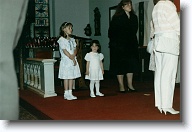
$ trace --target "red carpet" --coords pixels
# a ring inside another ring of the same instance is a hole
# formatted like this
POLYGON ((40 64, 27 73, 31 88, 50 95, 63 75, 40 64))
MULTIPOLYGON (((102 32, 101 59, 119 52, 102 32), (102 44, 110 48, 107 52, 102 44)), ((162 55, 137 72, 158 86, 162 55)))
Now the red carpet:
MULTIPOLYGON (((40 96, 29 90, 19 90, 20 98, 20 104, 35 114, 41 119, 50 120, 48 119, 59 120, 158 120, 156 121, 163 120, 168 120, 181 121, 181 114, 176 115, 172 115, 168 113, 167 115, 162 114, 154 107, 154 103, 153 82, 135 82, 134 86, 138 89, 138 92, 126 93, 118 93, 118 85, 115 79, 109 79, 101 82, 101 92, 105 94, 105 97, 101 97, 91 98, 89 95, 89 89, 77 89, 72 93, 79 98, 76 100, 68 101, 63 99, 63 87, 56 87, 56 92, 58 95, 57 97, 43 98, 40 96), (150 95, 144 95, 148 93, 150 95)), ((180 110, 180 86, 176 84, 173 109, 180 110)))

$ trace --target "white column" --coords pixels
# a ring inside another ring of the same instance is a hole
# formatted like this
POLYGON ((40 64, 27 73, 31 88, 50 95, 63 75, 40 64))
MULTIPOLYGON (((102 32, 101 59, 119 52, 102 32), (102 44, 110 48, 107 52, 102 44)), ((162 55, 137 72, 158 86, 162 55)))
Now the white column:
POLYGON ((44 88, 45 88, 44 90, 45 94, 44 92, 44 97, 58 96, 57 95, 55 92, 54 85, 54 63, 57 61, 53 59, 45 59, 43 60, 42 61, 44 68, 44 88))

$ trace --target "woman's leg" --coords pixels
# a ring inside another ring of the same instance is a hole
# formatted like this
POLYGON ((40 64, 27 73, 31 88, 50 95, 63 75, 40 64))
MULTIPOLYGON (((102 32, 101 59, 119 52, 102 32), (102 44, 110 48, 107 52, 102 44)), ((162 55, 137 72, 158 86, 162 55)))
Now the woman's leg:
POLYGON ((162 108, 172 108, 173 104, 174 89, 175 89, 176 76, 178 61, 178 56, 164 53, 162 56, 162 71, 161 86, 162 94, 161 98, 162 102, 162 108))
POLYGON ((127 80, 128 86, 131 90, 135 90, 132 83, 133 77, 133 73, 127 73, 126 76, 127 76, 127 80))
POLYGON ((161 85, 160 81, 161 83, 162 74, 161 76, 162 70, 162 53, 158 52, 155 51, 155 63, 156 67, 154 81, 154 85, 155 101, 155 107, 158 107, 159 111, 162 107, 162 103, 161 100, 162 96, 161 85))
POLYGON ((123 82, 124 76, 125 75, 117 75, 117 78, 119 83, 119 87, 120 91, 124 92, 125 91, 124 84, 124 80, 123 82))

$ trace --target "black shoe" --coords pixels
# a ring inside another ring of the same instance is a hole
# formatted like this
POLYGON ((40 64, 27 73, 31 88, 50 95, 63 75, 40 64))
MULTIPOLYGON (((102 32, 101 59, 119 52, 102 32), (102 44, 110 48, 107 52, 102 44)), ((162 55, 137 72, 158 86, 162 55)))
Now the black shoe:
POLYGON ((126 91, 118 91, 121 93, 126 93, 126 91))
POLYGON ((135 88, 134 90, 129 88, 128 86, 128 92, 137 92, 137 90, 135 88))

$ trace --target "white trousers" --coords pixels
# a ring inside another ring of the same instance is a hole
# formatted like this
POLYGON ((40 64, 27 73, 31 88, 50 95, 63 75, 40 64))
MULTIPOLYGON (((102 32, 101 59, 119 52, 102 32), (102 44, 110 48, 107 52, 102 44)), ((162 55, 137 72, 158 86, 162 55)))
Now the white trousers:
POLYGON ((178 57, 179 56, 166 53, 159 52, 155 51, 155 61, 156 65, 155 76, 154 85, 155 89, 155 106, 161 108, 172 108, 173 104, 173 100, 175 85, 176 76, 178 61, 178 57))

